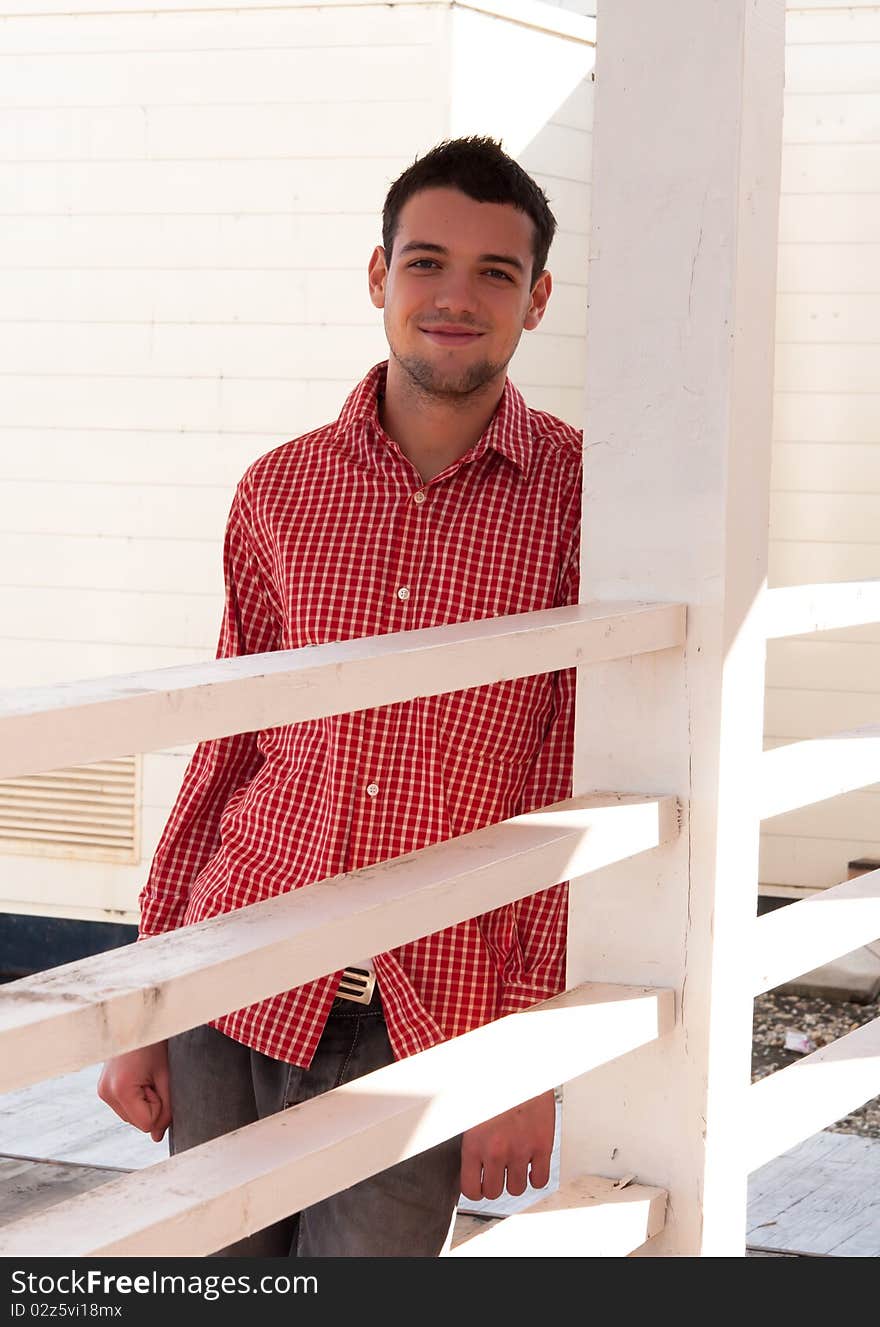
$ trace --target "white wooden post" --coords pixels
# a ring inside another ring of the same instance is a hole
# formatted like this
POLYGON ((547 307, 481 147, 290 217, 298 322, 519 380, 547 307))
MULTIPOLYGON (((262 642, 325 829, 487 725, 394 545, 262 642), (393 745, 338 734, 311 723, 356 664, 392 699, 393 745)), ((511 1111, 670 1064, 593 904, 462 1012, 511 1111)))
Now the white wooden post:
POLYGON ((777 228, 784 58, 784 0, 601 0, 598 26, 587 369, 582 599, 678 600, 689 604, 687 650, 580 669, 575 789, 608 788, 675 793, 690 803, 687 831, 644 864, 620 864, 573 885, 569 979, 666 984, 680 992, 678 1028, 670 1037, 565 1088, 563 1173, 627 1174, 670 1191, 666 1228, 643 1252, 667 1255, 736 1255, 744 1250, 746 1174, 742 1135, 748 1084, 752 997, 748 942, 755 915, 763 696, 762 595, 765 587, 777 228))

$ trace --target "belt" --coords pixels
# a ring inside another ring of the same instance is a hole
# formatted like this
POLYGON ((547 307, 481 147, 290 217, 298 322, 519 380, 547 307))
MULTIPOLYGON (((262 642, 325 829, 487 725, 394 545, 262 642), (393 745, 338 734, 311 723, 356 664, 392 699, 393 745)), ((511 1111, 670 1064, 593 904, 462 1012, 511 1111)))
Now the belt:
POLYGON ((335 996, 340 999, 367 1005, 371 1003, 376 984, 376 976, 374 972, 360 967, 351 966, 346 968, 342 974, 335 996))

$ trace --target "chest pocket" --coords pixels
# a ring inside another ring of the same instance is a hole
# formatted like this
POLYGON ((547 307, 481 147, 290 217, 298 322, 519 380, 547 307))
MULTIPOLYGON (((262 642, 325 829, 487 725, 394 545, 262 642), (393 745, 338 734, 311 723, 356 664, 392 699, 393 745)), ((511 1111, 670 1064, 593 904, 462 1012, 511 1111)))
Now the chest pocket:
POLYGON ((464 691, 452 692, 438 698, 438 723, 442 745, 448 760, 454 764, 469 763, 524 765, 530 763, 539 750, 552 713, 553 695, 551 674, 500 682, 464 691))

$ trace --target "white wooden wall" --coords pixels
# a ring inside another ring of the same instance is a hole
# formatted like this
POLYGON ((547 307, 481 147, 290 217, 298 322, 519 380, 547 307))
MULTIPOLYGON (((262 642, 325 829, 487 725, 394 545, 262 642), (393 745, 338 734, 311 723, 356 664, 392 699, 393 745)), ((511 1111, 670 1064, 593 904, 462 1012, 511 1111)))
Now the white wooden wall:
MULTIPOLYGON (((880 9, 875 5, 801 1, 787 11, 783 165, 780 236, 769 575, 771 586, 880 577, 880 85, 880 9)), ((768 747, 880 720, 880 627, 866 627, 769 642, 765 739, 768 747)), ((769 821, 762 836, 761 879, 767 885, 829 887, 845 877, 848 859, 880 856, 880 789, 873 787, 769 821)))
MULTIPOLYGON (((415 156, 452 133, 496 133, 546 187, 561 226, 551 259, 556 281, 550 313, 538 333, 525 339, 512 374, 534 403, 581 424, 594 24, 579 1, 560 7, 533 0, 493 0, 478 10, 443 3, 349 4, 169 3, 149 13, 135 0, 43 3, 9 0, 0 29, 0 349, 4 374, 0 408, 0 686, 19 686, 192 662, 212 656, 221 612, 221 536, 234 484, 254 456, 335 416, 350 387, 387 352, 379 316, 366 297, 365 262, 380 237, 380 209, 388 184, 415 156)), ((141 866, 0 857, 0 909, 134 920, 137 891, 179 785, 187 750, 144 758, 141 866)))

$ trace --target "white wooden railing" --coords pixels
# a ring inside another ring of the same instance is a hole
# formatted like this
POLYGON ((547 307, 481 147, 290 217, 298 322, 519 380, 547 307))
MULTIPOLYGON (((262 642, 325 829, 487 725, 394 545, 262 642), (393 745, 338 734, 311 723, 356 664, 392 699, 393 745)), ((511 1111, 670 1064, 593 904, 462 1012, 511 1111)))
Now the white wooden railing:
MULTIPOLYGON (((880 1019, 875 1019, 751 1087, 748 1126, 748 1166, 752 1170, 880 1094, 880 1019)), ((751 971, 754 995, 837 958, 880 937, 880 869, 764 915, 756 921, 751 971)), ((764 819, 880 781, 880 724, 854 730, 790 744, 764 753, 760 801, 764 819)), ((880 581, 785 588, 770 591, 766 597, 767 636, 775 638, 880 622, 880 581)))
MULTIPOLYGON (((597 792, 178 931, 8 984, 0 1002, 0 1088, 9 1091, 155 1041, 336 969, 355 948, 377 953, 570 878, 588 890, 591 872, 669 843, 678 833, 683 809, 673 797, 597 792)), ((360 1180, 542 1090, 584 1074, 673 1031, 673 991, 587 982, 557 998, 389 1067, 298 1108, 295 1123, 278 1115, 0 1230, 0 1252, 8 1256, 202 1255, 360 1180)), ((276 724, 466 687, 550 668, 679 648, 685 644, 685 614, 681 606, 591 605, 58 687, 7 692, 0 707, 2 775, 39 769, 276 724)), ((663 1228, 664 1191, 578 1173, 530 1212, 461 1244, 455 1255, 553 1252, 630 1253, 663 1228)), ((750 1088, 748 1168, 756 1167, 880 1092, 880 1019, 750 1088)), ((880 936, 880 872, 874 872, 757 919, 746 982, 756 994, 880 936)), ((880 729, 866 729, 771 750, 763 755, 762 811, 770 816, 880 778, 880 729)), ((880 583, 774 590, 766 595, 768 637, 880 620, 880 583)))
MULTIPOLYGON (((680 815, 675 798, 593 793, 240 911, 9 984, 0 1001, 0 1088, 10 1090, 164 1038, 214 1017, 338 969, 353 950, 382 951, 557 883, 659 846, 678 835, 680 815)), ((588 983, 530 1010, 504 1019, 394 1065, 298 1108, 294 1120, 278 1115, 3 1228, 0 1249, 5 1256, 203 1255, 425 1148, 540 1092, 664 1035, 675 1019, 672 991, 588 983)), ((7 694, 0 711, 3 775, 110 756, 454 690, 546 669, 683 646, 686 615, 681 607, 634 604, 578 607, 78 684, 7 694)), ((623 1206, 617 1222, 628 1253, 657 1230, 662 1206, 658 1193, 608 1185, 602 1204, 623 1206)), ((597 1179, 588 1203, 580 1175, 573 1209, 595 1219, 597 1179)), ((556 1227, 545 1252, 560 1251, 556 1227)))

